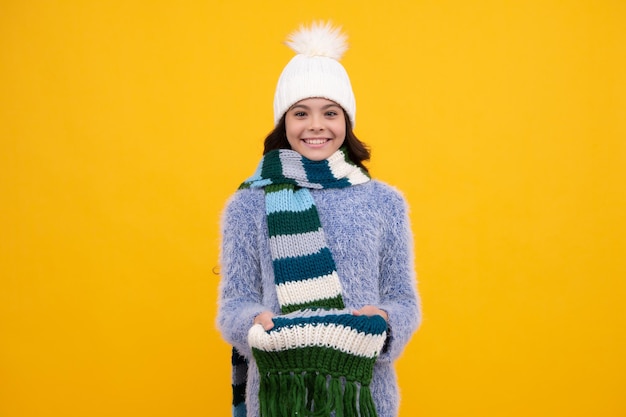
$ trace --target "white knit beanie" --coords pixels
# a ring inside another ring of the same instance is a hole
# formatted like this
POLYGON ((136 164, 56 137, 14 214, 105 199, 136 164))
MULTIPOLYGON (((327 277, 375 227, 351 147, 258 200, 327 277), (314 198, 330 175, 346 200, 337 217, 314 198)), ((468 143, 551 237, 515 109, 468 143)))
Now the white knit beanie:
POLYGON ((355 124, 356 104, 349 77, 345 69, 338 61, 347 49, 346 36, 340 32, 340 28, 333 28, 330 23, 319 22, 312 24, 309 28, 302 26, 288 37, 287 45, 297 53, 284 68, 279 78, 274 99, 274 120, 275 126, 288 109, 299 101, 308 98, 325 98, 333 101, 340 105, 348 115, 353 128, 355 124))

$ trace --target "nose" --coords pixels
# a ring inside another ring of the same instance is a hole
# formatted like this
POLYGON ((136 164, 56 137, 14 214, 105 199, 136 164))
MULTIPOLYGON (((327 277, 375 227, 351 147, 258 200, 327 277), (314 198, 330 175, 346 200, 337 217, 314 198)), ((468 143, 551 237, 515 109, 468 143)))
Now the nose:
POLYGON ((309 119, 310 121, 309 130, 312 131, 319 131, 324 129, 323 122, 323 118, 318 115, 314 115, 309 119))

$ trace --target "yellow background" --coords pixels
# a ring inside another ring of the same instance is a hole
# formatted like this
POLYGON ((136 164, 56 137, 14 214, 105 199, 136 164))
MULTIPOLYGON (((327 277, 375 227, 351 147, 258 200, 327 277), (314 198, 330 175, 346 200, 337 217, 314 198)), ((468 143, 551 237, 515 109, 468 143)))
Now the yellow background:
POLYGON ((224 416, 230 413, 229 350, 215 329, 219 213, 225 200, 257 164, 265 134, 272 128, 272 98, 277 75, 293 53, 280 42, 301 22, 329 18, 345 27, 351 46, 343 61, 351 75, 358 102, 356 134, 373 148, 372 174, 402 189, 410 202, 425 322, 397 364, 403 397, 401 416, 604 416, 626 416, 626 214, 626 1, 555 1, 277 1, 4 1, 0 2, 0 417, 79 416, 224 416))

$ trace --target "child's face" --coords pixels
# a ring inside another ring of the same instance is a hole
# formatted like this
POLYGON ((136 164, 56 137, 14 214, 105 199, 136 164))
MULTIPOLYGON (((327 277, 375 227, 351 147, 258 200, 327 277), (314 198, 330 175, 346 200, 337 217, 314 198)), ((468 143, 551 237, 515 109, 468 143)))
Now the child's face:
POLYGON ((310 98, 299 101, 287 111, 285 121, 287 138, 291 148, 310 160, 317 161, 326 159, 339 149, 342 145, 346 136, 344 111, 337 103, 323 98, 310 98))

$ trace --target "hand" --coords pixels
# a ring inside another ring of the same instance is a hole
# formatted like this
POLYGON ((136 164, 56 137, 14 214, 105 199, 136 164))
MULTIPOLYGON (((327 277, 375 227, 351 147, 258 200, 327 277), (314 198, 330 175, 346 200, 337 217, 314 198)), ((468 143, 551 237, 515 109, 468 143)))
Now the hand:
POLYGON ((353 311, 353 315, 358 316, 364 315, 367 316, 379 315, 382 316, 388 323, 388 316, 387 312, 377 307, 370 305, 366 305, 361 308, 361 309, 353 311))
POLYGON ((261 324, 265 331, 267 331, 273 328, 274 326, 272 319, 274 316, 273 312, 268 311, 264 311, 256 316, 254 319, 254 324, 261 324))

